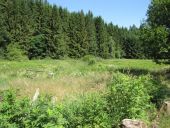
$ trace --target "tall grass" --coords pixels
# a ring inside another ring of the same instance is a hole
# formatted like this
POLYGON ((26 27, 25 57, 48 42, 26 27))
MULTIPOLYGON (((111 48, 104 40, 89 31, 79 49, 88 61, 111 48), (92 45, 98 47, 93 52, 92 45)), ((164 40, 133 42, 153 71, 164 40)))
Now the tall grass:
MULTIPOLYGON (((42 93, 51 93, 60 97, 64 97, 65 94, 69 94, 81 92, 85 92, 91 90, 96 90, 104 88, 111 77, 112 73, 116 72, 118 70, 124 73, 136 72, 142 74, 144 73, 147 74, 153 71, 159 71, 163 69, 169 69, 169 66, 164 64, 159 65, 155 63, 150 60, 125 60, 127 59, 119 60, 104 60, 97 58, 92 57, 88 56, 80 60, 74 60, 70 59, 66 60, 35 60, 29 61, 29 60, 21 62, 9 61, 0 60, 0 89, 5 89, 11 87, 15 88, 19 88, 23 90, 23 94, 27 94, 31 97, 36 88, 40 88, 42 93)), ((165 81, 167 83, 169 82, 165 81)))

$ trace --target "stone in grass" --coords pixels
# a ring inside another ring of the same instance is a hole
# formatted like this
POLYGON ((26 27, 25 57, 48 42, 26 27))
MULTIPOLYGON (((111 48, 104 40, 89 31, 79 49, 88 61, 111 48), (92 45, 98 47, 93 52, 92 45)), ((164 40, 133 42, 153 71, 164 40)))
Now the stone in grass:
POLYGON ((34 94, 32 102, 35 102, 37 100, 40 93, 39 90, 39 88, 37 88, 35 94, 34 94))
POLYGON ((48 78, 54 78, 54 74, 55 75, 53 72, 49 72, 48 74, 48 78))
POLYGON ((170 115, 170 101, 165 101, 160 110, 160 113, 167 114, 165 115, 170 115))
POLYGON ((127 119, 123 119, 125 120, 122 120, 121 128, 147 128, 147 126, 143 121, 139 120, 127 119))

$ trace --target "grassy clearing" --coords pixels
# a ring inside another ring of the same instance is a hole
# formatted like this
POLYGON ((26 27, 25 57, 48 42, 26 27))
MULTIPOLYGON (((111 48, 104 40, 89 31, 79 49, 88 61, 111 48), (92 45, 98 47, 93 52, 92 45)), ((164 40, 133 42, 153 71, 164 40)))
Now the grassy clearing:
POLYGON ((58 61, 52 60, 43 60, 39 61, 33 61, 17 62, 1 61, 0 64, 0 88, 2 89, 6 89, 11 87, 20 89, 22 93, 22 94, 30 96, 32 96, 36 88, 40 88, 41 93, 49 93, 58 97, 62 98, 63 96, 78 93, 97 90, 102 90, 109 78, 109 73, 105 70, 99 70, 97 69, 101 67, 95 66, 89 66, 86 62, 75 60, 66 60, 62 61, 62 60, 58 61))
MULTIPOLYGON (((86 62, 79 60, 39 60, 19 62, 11 61, 0 61, 0 89, 6 89, 11 87, 13 88, 17 88, 21 90, 21 95, 26 95, 31 97, 36 89, 36 88, 40 88, 41 93, 49 93, 63 99, 64 96, 80 93, 99 90, 103 90, 107 83, 111 77, 111 72, 115 72, 117 70, 130 73, 131 70, 135 70, 138 72, 145 71, 149 72, 158 71, 169 68, 169 65, 161 64, 162 65, 156 64, 150 60, 130 60, 124 59, 120 60, 99 60, 94 65, 90 65, 86 62)), ((169 81, 163 81, 167 84, 169 84, 169 81)))

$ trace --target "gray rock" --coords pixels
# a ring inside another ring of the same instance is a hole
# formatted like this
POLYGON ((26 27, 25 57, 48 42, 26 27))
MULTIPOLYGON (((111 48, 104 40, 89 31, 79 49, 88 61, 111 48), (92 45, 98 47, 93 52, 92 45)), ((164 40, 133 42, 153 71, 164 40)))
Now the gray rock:
POLYGON ((162 106, 160 110, 160 114, 170 115, 170 101, 165 101, 162 106))
POLYGON ((170 115, 170 101, 167 101, 163 104, 165 104, 165 110, 168 115, 170 115))
POLYGON ((147 128, 147 126, 143 121, 137 120, 127 119, 123 119, 125 120, 122 120, 121 128, 147 128))

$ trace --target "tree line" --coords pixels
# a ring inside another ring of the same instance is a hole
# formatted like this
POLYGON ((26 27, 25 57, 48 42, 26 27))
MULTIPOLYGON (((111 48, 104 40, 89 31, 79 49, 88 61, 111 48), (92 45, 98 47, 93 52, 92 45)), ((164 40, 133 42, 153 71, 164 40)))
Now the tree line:
POLYGON ((0 58, 10 59, 13 60, 21 58, 36 59, 52 58, 53 59, 61 59, 66 57, 73 58, 80 58, 86 55, 92 55, 97 57, 108 58, 134 58, 165 59, 170 58, 170 42, 169 22, 170 18, 170 4, 169 0, 162 0, 165 2, 163 4, 161 0, 152 0, 147 13, 148 17, 147 21, 145 22, 138 28, 134 25, 129 28, 121 27, 117 26, 112 23, 106 23, 101 16, 94 17, 91 11, 84 13, 83 11, 75 12, 69 12, 66 8, 58 7, 58 6, 49 4, 47 0, 1 0, 0 3, 0 58))

